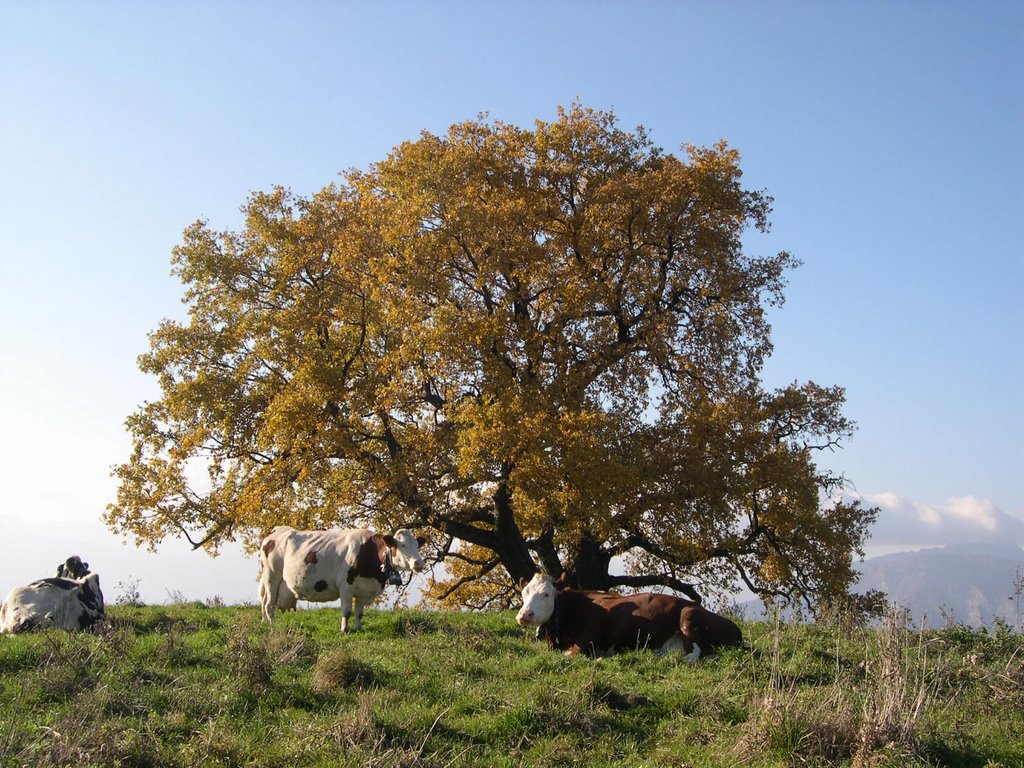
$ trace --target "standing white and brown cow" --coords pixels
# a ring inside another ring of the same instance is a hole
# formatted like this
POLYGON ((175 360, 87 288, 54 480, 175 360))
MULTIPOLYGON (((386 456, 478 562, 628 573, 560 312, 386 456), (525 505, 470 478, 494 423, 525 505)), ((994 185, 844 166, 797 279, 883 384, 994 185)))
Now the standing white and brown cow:
POLYGON ((425 568, 419 549, 426 541, 401 528, 392 537, 363 529, 336 529, 321 531, 301 531, 288 526, 277 526, 261 542, 261 572, 259 594, 264 621, 272 621, 276 609, 294 608, 298 599, 316 602, 329 602, 340 598, 342 611, 341 632, 348 632, 354 604, 355 619, 351 629, 360 630, 364 608, 381 594, 386 583, 401 584, 399 571, 418 572, 425 568))
POLYGON ((537 573, 529 582, 521 581, 523 605, 517 617, 520 624, 537 628, 552 647, 570 654, 584 652, 593 655, 611 654, 618 650, 645 648, 664 652, 681 650, 691 662, 721 646, 741 645, 742 641, 741 629, 730 620, 706 609, 696 603, 673 595, 646 593, 620 596, 605 592, 567 589, 564 576, 556 581, 549 576, 537 573))
POLYGON ((72 631, 89 629, 104 616, 104 602, 97 574, 88 572, 88 564, 83 563, 76 555, 58 566, 58 577, 42 579, 13 589, 0 606, 0 632, 21 632, 50 627, 61 628, 72 631))

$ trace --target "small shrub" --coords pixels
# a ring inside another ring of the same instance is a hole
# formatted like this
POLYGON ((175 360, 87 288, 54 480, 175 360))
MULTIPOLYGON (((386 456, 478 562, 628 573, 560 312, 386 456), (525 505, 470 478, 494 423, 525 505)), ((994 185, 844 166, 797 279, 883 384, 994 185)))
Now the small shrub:
POLYGON ((139 589, 140 580, 129 576, 124 581, 119 581, 115 588, 119 592, 114 601, 116 605, 131 607, 140 607, 144 606, 139 589))
POLYGON ((615 711, 625 711, 636 707, 649 706, 651 702, 649 698, 640 694, 632 693, 624 693, 609 685, 601 683, 594 683, 590 688, 589 693, 592 704, 602 704, 615 711))
POLYGON ((174 606, 183 606, 188 605, 189 601, 185 594, 180 589, 165 589, 167 596, 166 604, 174 606))
POLYGON ((870 590, 863 594, 849 594, 842 597, 824 601, 819 604, 815 612, 816 622, 824 626, 835 627, 847 632, 856 628, 862 628, 880 620, 885 616, 889 605, 887 593, 877 590, 870 590))
POLYGON ((747 611, 746 607, 738 602, 732 596, 722 595, 712 609, 717 613, 737 623, 741 623, 745 621, 747 611))

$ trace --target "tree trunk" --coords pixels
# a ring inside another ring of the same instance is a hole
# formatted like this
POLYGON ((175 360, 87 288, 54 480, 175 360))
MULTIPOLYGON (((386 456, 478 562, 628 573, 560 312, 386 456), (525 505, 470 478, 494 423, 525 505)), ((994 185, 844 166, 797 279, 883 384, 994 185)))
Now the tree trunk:
POLYGON ((554 542, 554 532, 552 528, 549 528, 534 542, 533 549, 539 559, 544 572, 556 579, 562 575, 564 570, 556 548, 554 542))
POLYGON ((527 544, 514 519, 510 495, 506 482, 501 482, 494 496, 495 508, 495 533, 496 545, 495 550, 512 579, 517 583, 522 579, 529 580, 537 570, 527 544))
POLYGON ((601 547, 600 542, 590 534, 586 534, 580 541, 572 563, 569 568, 571 581, 578 589, 585 589, 606 591, 614 585, 609 572, 609 568, 612 555, 601 547))

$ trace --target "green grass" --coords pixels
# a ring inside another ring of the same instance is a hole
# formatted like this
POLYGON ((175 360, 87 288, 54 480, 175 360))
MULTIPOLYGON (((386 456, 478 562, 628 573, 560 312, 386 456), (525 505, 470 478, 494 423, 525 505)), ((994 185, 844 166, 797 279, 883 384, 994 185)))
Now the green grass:
POLYGON ((463 614, 410 611, 369 611, 361 633, 339 637, 337 610, 299 611, 262 625, 257 608, 184 606, 108 609, 109 623, 95 635, 48 632, 0 637, 0 766, 544 766, 914 766, 1023 767, 1024 756, 1024 640, 1010 631, 979 632, 961 627, 918 634, 897 623, 880 630, 745 622, 747 645, 692 664, 646 651, 599 659, 565 657, 534 641, 509 613, 463 614))

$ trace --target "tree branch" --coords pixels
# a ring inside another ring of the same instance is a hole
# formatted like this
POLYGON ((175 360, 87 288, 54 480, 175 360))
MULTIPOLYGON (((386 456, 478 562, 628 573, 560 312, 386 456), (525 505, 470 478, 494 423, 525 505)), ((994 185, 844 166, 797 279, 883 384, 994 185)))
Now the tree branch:
POLYGON ((222 522, 217 524, 207 532, 206 536, 197 542, 191 536, 189 532, 181 522, 175 521, 175 524, 192 546, 193 550, 199 549, 223 532, 230 534, 233 528, 232 522, 222 522))
POLYGON ((625 586, 639 588, 655 586, 665 586, 675 591, 683 593, 696 603, 701 604, 702 600, 694 585, 680 580, 672 576, 659 574, 649 574, 634 576, 610 576, 613 586, 625 586))
POLYGON ((462 577, 444 591, 445 592, 437 598, 440 602, 445 600, 466 584, 477 581, 491 571, 500 563, 500 559, 496 557, 491 560, 486 562, 478 573, 462 577))

